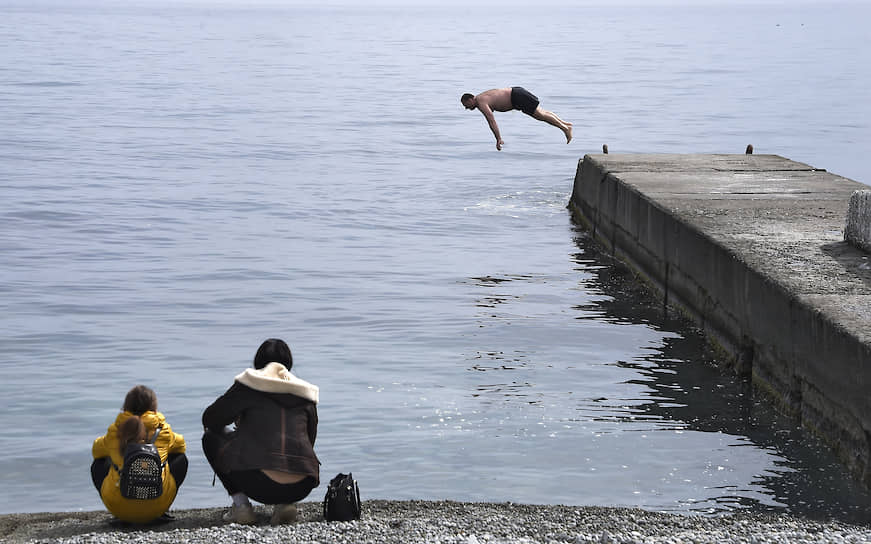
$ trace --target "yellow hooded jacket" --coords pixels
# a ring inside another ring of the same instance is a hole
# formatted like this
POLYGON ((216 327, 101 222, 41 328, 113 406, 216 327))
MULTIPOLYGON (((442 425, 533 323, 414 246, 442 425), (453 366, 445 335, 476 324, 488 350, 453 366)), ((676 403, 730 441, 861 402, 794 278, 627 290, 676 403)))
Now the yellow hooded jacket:
MULTIPOLYGON (((145 500, 127 499, 122 496, 120 490, 120 475, 116 468, 111 468, 101 487, 100 493, 102 501, 108 510, 120 520, 136 523, 146 523, 159 517, 169 509, 177 494, 177 485, 166 464, 163 470, 163 493, 156 499, 145 500)), ((162 461, 165 462, 170 454, 186 452, 186 445, 182 435, 173 432, 162 413, 150 411, 140 415, 150 439, 158 426, 163 425, 155 443, 162 461)), ((134 415, 126 411, 119 414, 113 424, 108 427, 107 434, 98 438, 93 442, 92 453, 94 458, 111 457, 112 463, 117 467, 123 467, 123 457, 120 451, 117 430, 124 421, 134 415)))

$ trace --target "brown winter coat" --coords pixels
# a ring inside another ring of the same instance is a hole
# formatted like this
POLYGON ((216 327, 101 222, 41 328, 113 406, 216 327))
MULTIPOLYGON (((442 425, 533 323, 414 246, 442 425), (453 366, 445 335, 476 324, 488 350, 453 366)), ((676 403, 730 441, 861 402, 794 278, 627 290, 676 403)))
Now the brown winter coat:
POLYGON ((233 385, 203 412, 202 423, 209 431, 221 433, 227 425, 235 424, 236 428, 227 444, 219 451, 215 460, 216 470, 222 473, 247 470, 271 470, 310 476, 319 484, 319 462, 313 448, 316 439, 318 419, 316 406, 319 392, 316 386, 298 378, 279 363, 270 363, 261 370, 249 369, 237 376, 233 385))

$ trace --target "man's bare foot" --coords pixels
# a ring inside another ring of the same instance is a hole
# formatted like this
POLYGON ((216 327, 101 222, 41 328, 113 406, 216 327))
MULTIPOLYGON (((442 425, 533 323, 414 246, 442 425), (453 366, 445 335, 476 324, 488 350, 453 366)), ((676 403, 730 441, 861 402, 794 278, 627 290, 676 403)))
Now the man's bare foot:
POLYGON ((568 125, 566 130, 564 130, 565 135, 567 140, 567 144, 571 142, 572 138, 572 125, 570 124, 566 124, 568 125))

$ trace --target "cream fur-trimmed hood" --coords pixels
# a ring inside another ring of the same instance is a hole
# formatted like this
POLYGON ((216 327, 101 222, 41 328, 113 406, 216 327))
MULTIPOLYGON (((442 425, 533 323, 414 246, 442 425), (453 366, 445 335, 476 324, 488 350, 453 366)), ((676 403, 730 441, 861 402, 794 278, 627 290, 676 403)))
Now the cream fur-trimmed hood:
POLYGON ((317 404, 319 400, 319 388, 312 384, 295 376, 282 364, 272 361, 260 370, 249 368, 235 377, 235 381, 261 392, 274 393, 288 393, 311 401, 317 404))

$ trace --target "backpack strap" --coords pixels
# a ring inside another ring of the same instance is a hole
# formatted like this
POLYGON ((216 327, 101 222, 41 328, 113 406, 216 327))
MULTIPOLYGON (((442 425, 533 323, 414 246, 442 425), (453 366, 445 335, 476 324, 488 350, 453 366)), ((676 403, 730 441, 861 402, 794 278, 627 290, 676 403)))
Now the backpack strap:
POLYGON ((160 425, 158 425, 150 442, 153 444, 155 443, 158 435, 162 428, 162 424, 160 425))
MULTIPOLYGON (((156 428, 151 440, 151 444, 155 444, 157 437, 160 432, 162 428, 162 424, 156 428)), ((161 469, 166 466, 169 460, 167 455, 167 460, 161 463, 160 465, 161 469)))

